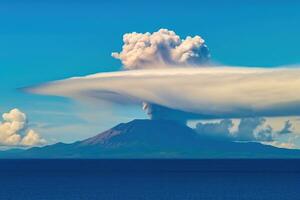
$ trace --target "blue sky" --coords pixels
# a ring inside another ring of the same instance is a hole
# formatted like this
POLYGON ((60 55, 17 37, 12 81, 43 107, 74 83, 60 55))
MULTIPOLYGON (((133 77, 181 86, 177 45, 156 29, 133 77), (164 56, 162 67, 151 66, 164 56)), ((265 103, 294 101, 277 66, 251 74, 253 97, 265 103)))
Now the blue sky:
POLYGON ((199 35, 204 38, 211 52, 212 60, 218 63, 230 65, 255 66, 271 67, 281 65, 300 64, 299 48, 300 44, 300 15, 299 11, 300 5, 299 1, 268 1, 166 1, 162 3, 158 1, 34 1, 2 1, 0 3, 0 87, 1 91, 0 106, 0 113, 4 113, 13 108, 19 108, 29 116, 31 126, 35 126, 48 140, 72 141, 90 136, 107 128, 121 120, 127 120, 132 117, 146 117, 142 112, 136 109, 119 110, 114 108, 120 117, 116 118, 113 113, 108 113, 104 122, 100 115, 91 112, 96 110, 91 106, 80 106, 70 100, 56 97, 39 96, 20 92, 17 88, 33 85, 59 79, 90 74, 107 71, 115 71, 121 69, 121 62, 111 57, 111 52, 121 50, 123 34, 129 32, 152 32, 162 28, 167 28, 173 30, 182 37, 189 35, 199 35))

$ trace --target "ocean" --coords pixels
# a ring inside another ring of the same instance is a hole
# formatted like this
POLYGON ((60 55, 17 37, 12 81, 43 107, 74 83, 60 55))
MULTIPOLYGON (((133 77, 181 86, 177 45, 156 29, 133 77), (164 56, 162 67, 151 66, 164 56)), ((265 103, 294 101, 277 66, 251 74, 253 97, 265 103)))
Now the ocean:
POLYGON ((263 160, 248 159, 242 160, 238 159, 230 160, 178 160, 173 160, 0 160, 0 200, 46 200, 50 199, 67 200, 91 200, 95 199, 108 200, 204 200, 255 200, 300 200, 300 160, 273 160, 269 159, 263 160))

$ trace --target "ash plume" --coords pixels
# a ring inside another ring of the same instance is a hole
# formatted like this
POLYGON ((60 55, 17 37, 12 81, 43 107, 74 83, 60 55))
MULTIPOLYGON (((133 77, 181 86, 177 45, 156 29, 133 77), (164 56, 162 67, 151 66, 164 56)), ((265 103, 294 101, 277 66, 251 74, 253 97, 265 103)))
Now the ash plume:
POLYGON ((125 69, 131 70, 134 69, 157 68, 161 68, 181 66, 197 66, 206 62, 209 60, 210 56, 208 48, 205 43, 204 39, 197 35, 193 37, 189 36, 183 39, 173 31, 166 29, 161 29, 156 32, 150 33, 138 33, 134 32, 132 33, 128 33, 123 36, 123 40, 124 44, 120 53, 115 52, 111 54, 115 58, 120 59, 125 69))
MULTIPOLYGON (((183 67, 200 66, 209 61, 210 55, 208 48, 205 43, 204 39, 198 35, 193 37, 189 36, 183 39, 173 31, 166 29, 161 29, 156 32, 150 33, 138 33, 134 32, 125 34, 123 37, 124 44, 120 53, 115 52, 111 54, 115 59, 120 59, 123 65, 124 69, 128 70, 139 69, 164 68, 183 67)), ((178 121, 186 121, 189 114, 185 114, 184 112, 168 108, 160 105, 144 102, 144 108, 151 119, 170 119, 178 121)))

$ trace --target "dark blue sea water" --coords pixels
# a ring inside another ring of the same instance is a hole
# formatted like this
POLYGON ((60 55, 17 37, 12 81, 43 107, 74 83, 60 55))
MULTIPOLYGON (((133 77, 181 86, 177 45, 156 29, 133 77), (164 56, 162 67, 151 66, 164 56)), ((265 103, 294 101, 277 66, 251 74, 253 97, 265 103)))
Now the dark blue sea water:
POLYGON ((272 200, 300 200, 300 160, 0 160, 0 200, 26 200, 63 199, 67 200, 90 199, 113 200, 117 199, 142 200, 158 200, 162 199, 179 200, 203 200, 207 199, 234 200, 249 200, 253 199, 272 200))

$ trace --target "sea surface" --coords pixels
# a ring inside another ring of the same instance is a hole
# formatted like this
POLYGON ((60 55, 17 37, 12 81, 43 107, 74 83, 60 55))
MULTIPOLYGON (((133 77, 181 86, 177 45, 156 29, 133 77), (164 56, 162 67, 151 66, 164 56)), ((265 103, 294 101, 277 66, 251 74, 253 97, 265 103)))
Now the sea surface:
POLYGON ((250 160, 0 160, 0 200, 46 200, 50 199, 73 200, 85 199, 118 200, 165 200, 204 200, 208 199, 225 200, 260 200, 300 200, 300 160, 255 160, 250 160))

